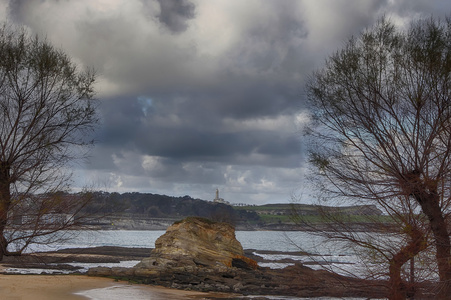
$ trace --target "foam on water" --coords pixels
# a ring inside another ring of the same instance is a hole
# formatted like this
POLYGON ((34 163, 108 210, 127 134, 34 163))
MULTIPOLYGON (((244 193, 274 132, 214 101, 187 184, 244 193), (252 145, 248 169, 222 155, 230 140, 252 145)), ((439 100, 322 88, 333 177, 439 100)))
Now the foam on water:
POLYGON ((90 268, 101 267, 107 267, 111 268, 116 267, 122 267, 131 268, 133 267, 141 261, 136 260, 132 260, 130 261, 122 261, 119 263, 67 263, 70 265, 77 267, 81 267, 82 269, 80 270, 81 272, 86 271, 90 268))
POLYGON ((31 275, 48 274, 56 275, 63 274, 69 274, 74 272, 72 271, 66 270, 50 269, 30 268, 10 268, 3 270, 4 273, 13 274, 31 275))
POLYGON ((295 264, 293 263, 282 263, 274 262, 266 263, 262 262, 257 264, 261 267, 265 267, 273 269, 282 269, 288 266, 292 266, 295 264))

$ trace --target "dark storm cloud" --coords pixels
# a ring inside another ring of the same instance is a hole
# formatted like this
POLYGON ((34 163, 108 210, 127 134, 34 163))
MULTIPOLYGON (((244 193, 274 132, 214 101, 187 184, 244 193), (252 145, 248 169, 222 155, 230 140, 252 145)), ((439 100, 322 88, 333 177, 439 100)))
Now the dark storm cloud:
POLYGON ((21 9, 26 1, 27 0, 10 0, 9 3, 9 16, 13 19, 17 19, 15 20, 21 22, 21 19, 19 18, 21 14, 21 9))
POLYGON ((8 6, 9 12, 9 16, 11 20, 17 23, 24 23, 28 22, 26 17, 30 8, 31 1, 29 0, 9 0, 8 6))
POLYGON ((49 40, 61 47, 82 66, 94 66, 99 74, 98 90, 101 101, 102 128, 97 133, 98 143, 86 168, 86 178, 104 178, 111 183, 111 188, 120 191, 142 191, 191 196, 209 199, 218 186, 232 202, 286 201, 303 176, 302 136, 299 131, 308 119, 303 88, 306 77, 315 69, 321 67, 326 57, 342 46, 345 40, 370 26, 384 14, 400 25, 417 16, 440 16, 451 13, 451 4, 446 1, 404 0, 395 1, 381 0, 317 0, 267 0, 263 1, 243 0, 85 0, 69 1, 47 0, 10 0, 6 16, 38 33, 45 33, 49 40))
POLYGON ((151 133, 145 137, 137 141, 139 148, 147 150, 147 154, 165 157, 169 157, 186 161, 218 161, 231 164, 244 163, 241 157, 248 157, 247 164, 250 165, 259 164, 267 166, 294 167, 300 163, 299 157, 296 158, 297 161, 293 161, 292 156, 296 156, 300 154, 299 143, 296 136, 288 137, 279 136, 276 132, 254 131, 245 131, 237 133, 227 133, 201 132, 190 129, 161 129, 151 133), (265 161, 255 161, 251 158, 252 154, 265 155, 265 161))
POLYGON ((195 17, 195 5, 187 0, 157 0, 160 5, 161 12, 158 16, 159 21, 163 24, 174 33, 178 33, 182 32, 186 30, 188 26, 187 21, 195 17))
MULTIPOLYGON (((156 55, 161 60, 166 61, 166 55, 172 59, 162 68, 152 68, 153 62, 140 64, 151 68, 146 72, 143 68, 143 78, 149 78, 149 74, 155 74, 160 78, 156 81, 148 79, 147 86, 140 91, 142 95, 112 99, 108 100, 103 111, 105 118, 105 130, 102 138, 113 147, 126 146, 142 154, 164 158, 166 163, 170 161, 195 162, 219 162, 225 164, 235 164, 260 165, 278 167, 297 167, 301 164, 299 140, 293 124, 280 128, 276 126, 269 128, 243 127, 239 123, 248 120, 257 120, 285 115, 290 118, 303 107, 299 102, 301 92, 299 76, 295 76, 302 64, 302 48, 298 43, 307 37, 307 31, 304 23, 296 18, 293 5, 273 3, 269 9, 280 11, 273 20, 256 16, 238 32, 240 43, 232 45, 220 56, 214 58, 195 55, 196 69, 185 70, 183 62, 179 61, 173 72, 169 70, 179 55, 173 50, 156 55), (138 97, 149 98, 145 113, 138 97), (213 73, 202 74, 210 65, 217 66, 213 73), (236 122, 236 126, 231 130, 230 123, 236 122), (230 119, 228 123, 223 122, 225 118, 230 119), (163 78, 167 78, 167 82, 162 82, 163 78), (288 132, 280 132, 286 128, 288 132)), ((142 72, 127 77, 130 81, 142 72)), ((189 50, 201 51, 197 48, 189 50)))
MULTIPOLYGON (((220 119, 218 114, 204 108, 196 107, 197 110, 188 110, 186 106, 175 108, 176 104, 168 104, 169 99, 157 105, 158 101, 151 101, 150 107, 144 107, 140 99, 130 99, 118 98, 109 100, 101 106, 104 126, 98 138, 101 142, 115 148, 120 147, 138 152, 145 155, 155 156, 183 161, 219 161, 227 163, 236 163, 244 157, 256 154, 267 156, 264 162, 248 160, 249 165, 255 164, 292 166, 300 164, 296 157, 300 154, 298 136, 291 132, 281 133, 276 130, 252 128, 239 128, 233 131, 220 119)), ((190 103, 189 98, 186 102, 190 103)))
POLYGON ((192 118, 194 122, 209 124, 209 127, 216 126, 215 122, 225 118, 234 118, 239 119, 256 118, 268 116, 275 116, 279 114, 290 114, 295 112, 300 109, 299 99, 301 94, 298 81, 292 79, 288 79, 284 82, 272 77, 261 77, 250 74, 246 76, 242 74, 228 74, 224 76, 217 74, 218 79, 216 84, 201 91, 188 89, 184 90, 182 99, 169 92, 160 99, 156 98, 155 103, 158 108, 160 113, 178 113, 183 119, 192 118))

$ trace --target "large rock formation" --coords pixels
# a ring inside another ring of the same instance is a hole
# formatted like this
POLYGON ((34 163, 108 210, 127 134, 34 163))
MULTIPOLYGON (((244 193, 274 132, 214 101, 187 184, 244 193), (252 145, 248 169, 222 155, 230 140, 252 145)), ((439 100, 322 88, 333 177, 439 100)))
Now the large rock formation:
POLYGON ((244 256, 243 249, 240 243, 235 236, 235 228, 229 224, 225 223, 214 222, 207 219, 196 217, 190 217, 175 223, 167 229, 166 233, 157 239, 155 243, 155 249, 151 252, 151 256, 145 259, 135 267, 138 269, 149 269, 199 267, 207 267, 211 268, 224 267, 230 267, 239 265, 245 267, 257 267, 256 263, 244 256))

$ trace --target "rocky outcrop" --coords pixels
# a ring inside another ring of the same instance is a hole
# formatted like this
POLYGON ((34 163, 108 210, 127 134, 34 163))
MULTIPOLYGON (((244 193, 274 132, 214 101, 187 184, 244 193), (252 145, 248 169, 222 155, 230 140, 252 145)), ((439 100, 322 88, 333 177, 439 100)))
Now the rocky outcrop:
MULTIPOLYGON (((383 282, 355 279, 345 277, 319 270, 313 270, 305 266, 297 264, 286 268, 273 270, 265 268, 247 270, 234 267, 233 268, 217 267, 213 268, 197 267, 158 269, 97 268, 92 269, 87 273, 92 276, 111 276, 121 279, 147 284, 157 285, 171 288, 207 292, 215 292, 238 293, 244 295, 270 295, 304 297, 353 297, 377 299, 386 297, 386 286, 383 282)), ((231 299, 239 299, 235 296, 231 295, 231 299)))
POLYGON ((196 217, 189 217, 181 221, 175 223, 167 229, 166 233, 157 239, 155 243, 155 248, 151 253, 150 257, 145 259, 134 268, 139 269, 164 269, 171 268, 204 267, 210 268, 223 267, 231 267, 238 264, 245 268, 257 267, 257 263, 245 257, 241 243, 235 238, 235 231, 234 227, 227 223, 214 222, 207 219, 196 217))

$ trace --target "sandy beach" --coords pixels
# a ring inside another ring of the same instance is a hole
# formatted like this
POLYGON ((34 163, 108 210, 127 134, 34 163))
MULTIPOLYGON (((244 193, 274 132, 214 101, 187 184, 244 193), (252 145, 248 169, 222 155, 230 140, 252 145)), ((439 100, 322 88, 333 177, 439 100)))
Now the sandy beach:
POLYGON ((141 285, 133 285, 123 282, 116 282, 112 279, 104 278, 90 277, 83 275, 0 275, 0 291, 1 299, 12 300, 59 300, 63 299, 68 300, 95 299, 108 299, 112 300, 116 298, 110 296, 115 295, 120 299, 143 299, 144 295, 148 299, 158 300, 171 299, 201 298, 207 295, 206 293, 183 291, 160 287, 141 285), (124 297, 124 293, 131 297, 124 297))

